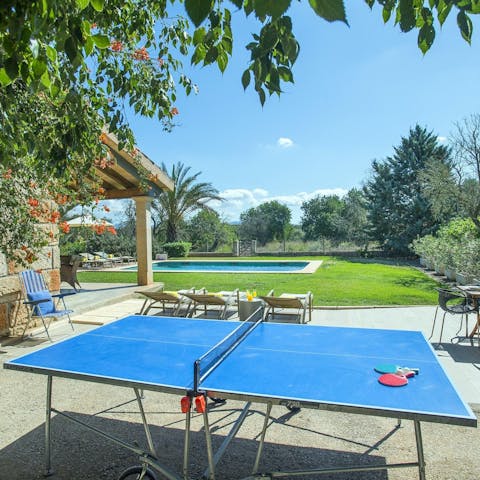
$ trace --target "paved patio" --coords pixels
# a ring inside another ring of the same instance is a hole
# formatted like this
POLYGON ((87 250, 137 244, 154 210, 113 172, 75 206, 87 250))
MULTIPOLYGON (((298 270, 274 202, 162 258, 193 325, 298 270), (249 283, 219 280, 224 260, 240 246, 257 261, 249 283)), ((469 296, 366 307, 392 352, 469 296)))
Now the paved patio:
MULTIPOLYGON (((416 460, 412 423, 405 420, 397 431, 393 419, 303 409, 295 415, 281 407, 273 407, 263 465, 299 469, 323 465, 416 460)), ((41 479, 43 472, 43 434, 46 377, 0 369, 0 408, 3 413, 0 423, 0 479, 17 480, 41 479)), ((57 480, 116 479, 123 469, 139 462, 133 454, 59 417, 53 419, 53 461, 57 480)), ((78 413, 81 418, 94 414, 90 421, 97 427, 104 428, 128 441, 138 440, 141 444, 145 443, 137 406, 129 389, 63 379, 54 379, 54 405, 61 409, 78 413)), ((480 450, 479 428, 458 427, 431 423, 422 423, 428 480, 477 479, 480 450)), ((141 309, 142 299, 131 297, 140 287, 133 285, 112 285, 90 284, 79 294, 69 298, 69 304, 76 310, 74 335, 141 309)), ((421 330, 429 335, 435 307, 410 307, 412 308, 339 309, 314 310, 312 324, 421 330)), ((435 348, 444 366, 464 398, 478 415, 480 411, 480 351, 476 341, 451 344, 448 340, 455 335, 459 320, 447 321, 443 343, 435 348)), ((183 420, 177 396, 146 393, 145 406, 157 449, 173 469, 179 470, 182 463, 183 420)), ((256 404, 219 467, 219 479, 232 479, 247 475, 254 457, 264 406, 256 404)), ((373 473, 322 475, 317 478, 336 480, 357 479, 418 479, 417 469, 400 469, 373 473)), ((229 401, 226 405, 214 409, 211 417, 215 444, 227 433, 234 414, 241 406, 238 402, 229 401)), ((2 362, 46 345, 45 339, 40 336, 35 340, 17 341, 3 339, 0 349, 0 358, 2 362)), ((191 468, 193 477, 199 477, 205 465, 201 416, 195 415, 193 421, 193 455, 191 468)), ((70 337, 72 331, 66 323, 60 322, 50 329, 55 341, 70 337)))

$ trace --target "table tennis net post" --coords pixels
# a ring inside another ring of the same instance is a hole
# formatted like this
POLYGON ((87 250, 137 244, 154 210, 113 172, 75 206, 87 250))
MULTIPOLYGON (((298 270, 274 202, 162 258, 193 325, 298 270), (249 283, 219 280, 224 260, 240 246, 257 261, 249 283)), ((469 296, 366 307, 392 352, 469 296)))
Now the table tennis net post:
POLYGON ((201 382, 246 338, 263 320, 263 308, 258 308, 247 320, 243 322, 234 330, 198 359, 194 363, 194 392, 198 393, 201 382))

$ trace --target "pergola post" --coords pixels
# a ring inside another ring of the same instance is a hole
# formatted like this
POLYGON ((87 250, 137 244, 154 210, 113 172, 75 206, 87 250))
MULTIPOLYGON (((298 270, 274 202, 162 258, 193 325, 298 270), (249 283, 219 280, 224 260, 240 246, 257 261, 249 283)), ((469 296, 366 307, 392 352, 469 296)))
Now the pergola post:
POLYGON ((151 219, 151 206, 153 198, 146 196, 139 196, 134 197, 136 208, 136 234, 137 256, 138 271, 137 272, 137 279, 138 285, 149 285, 153 283, 152 254, 152 242, 151 219))

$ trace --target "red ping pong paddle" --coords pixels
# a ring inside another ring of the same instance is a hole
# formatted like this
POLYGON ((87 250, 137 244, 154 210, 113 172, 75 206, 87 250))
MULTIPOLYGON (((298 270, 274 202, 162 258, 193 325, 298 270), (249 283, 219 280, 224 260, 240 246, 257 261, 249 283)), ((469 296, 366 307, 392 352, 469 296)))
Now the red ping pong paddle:
POLYGON ((388 373, 381 375, 378 379, 379 382, 384 385, 394 387, 404 386, 408 384, 408 380, 404 375, 400 375, 391 373, 388 373))

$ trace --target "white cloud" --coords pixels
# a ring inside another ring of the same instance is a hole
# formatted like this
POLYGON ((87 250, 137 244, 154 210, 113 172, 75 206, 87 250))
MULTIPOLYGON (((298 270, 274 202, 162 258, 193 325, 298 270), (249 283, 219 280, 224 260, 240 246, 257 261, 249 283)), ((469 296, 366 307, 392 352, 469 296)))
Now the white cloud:
POLYGON ((438 142, 442 143, 446 143, 448 140, 448 138, 444 136, 437 136, 437 138, 438 142))
POLYGON ((300 192, 295 194, 285 195, 275 195, 263 189, 255 189, 251 190, 245 189, 229 189, 219 193, 224 200, 223 202, 215 201, 209 202, 209 205, 220 213, 222 217, 229 221, 238 221, 241 213, 252 207, 256 207, 262 203, 275 200, 288 206, 292 212, 292 221, 297 224, 300 220, 301 214, 301 204, 317 196, 335 195, 342 196, 346 194, 348 190, 341 188, 336 188, 332 189, 320 189, 309 192, 300 192))
POLYGON ((277 145, 282 148, 290 148, 294 146, 294 142, 290 138, 284 137, 280 137, 277 141, 277 145))

